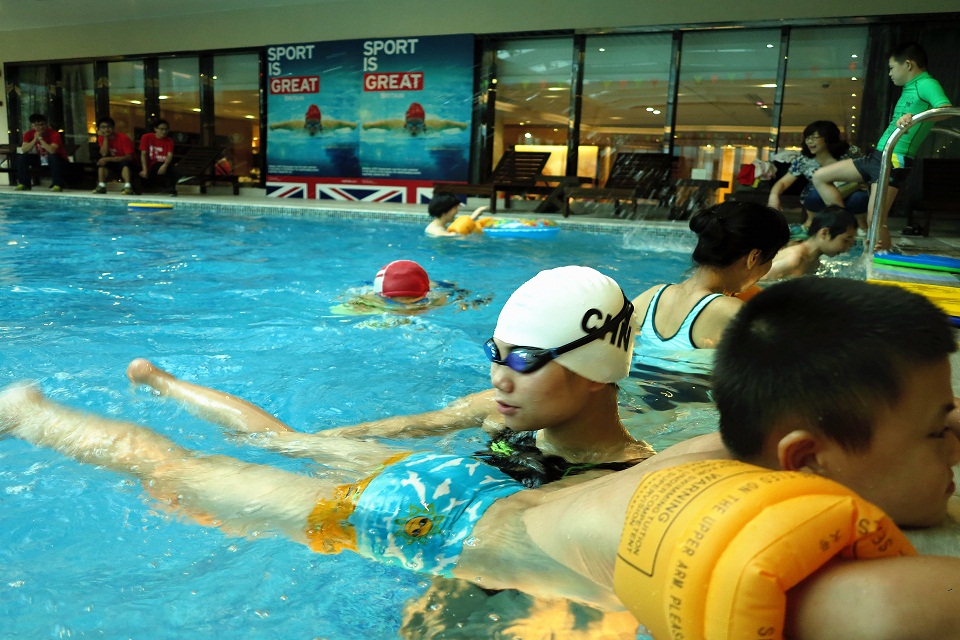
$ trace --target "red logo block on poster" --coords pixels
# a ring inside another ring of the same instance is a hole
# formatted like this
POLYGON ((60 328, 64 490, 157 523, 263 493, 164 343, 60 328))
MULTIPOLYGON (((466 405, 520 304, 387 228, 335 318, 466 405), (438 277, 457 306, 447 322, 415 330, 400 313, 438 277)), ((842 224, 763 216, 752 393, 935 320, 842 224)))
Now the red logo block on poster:
POLYGON ((364 76, 364 91, 398 91, 403 90, 418 91, 423 89, 423 84, 424 76, 423 72, 390 72, 388 73, 366 73, 364 76))
POLYGON ((319 93, 319 88, 320 80, 319 76, 293 76, 289 77, 279 77, 271 78, 269 86, 271 94, 304 94, 319 93))

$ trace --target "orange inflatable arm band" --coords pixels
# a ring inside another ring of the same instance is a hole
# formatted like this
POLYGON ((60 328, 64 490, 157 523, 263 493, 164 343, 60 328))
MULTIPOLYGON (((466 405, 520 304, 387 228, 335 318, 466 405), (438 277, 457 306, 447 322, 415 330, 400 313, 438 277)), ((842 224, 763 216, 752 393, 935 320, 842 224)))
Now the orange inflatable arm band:
POLYGON ((882 511, 839 484, 810 473, 774 471, 730 460, 694 462, 652 473, 641 481, 628 508, 615 567, 615 589, 619 598, 656 639, 774 639, 783 637, 787 592, 837 555, 853 559, 917 554, 905 536, 882 511))

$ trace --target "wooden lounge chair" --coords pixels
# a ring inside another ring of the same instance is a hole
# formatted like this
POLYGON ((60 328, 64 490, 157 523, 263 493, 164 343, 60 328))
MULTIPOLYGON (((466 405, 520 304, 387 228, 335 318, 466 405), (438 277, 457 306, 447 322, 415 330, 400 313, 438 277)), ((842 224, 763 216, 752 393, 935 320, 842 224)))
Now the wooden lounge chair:
POLYGON ((17 151, 18 145, 12 143, 8 144, 0 144, 0 173, 8 173, 8 181, 10 185, 16 184, 17 166, 17 151))
POLYGON ((564 195, 564 216, 570 215, 570 202, 574 199, 603 200, 614 200, 614 215, 620 215, 622 202, 632 202, 632 216, 636 215, 638 203, 643 200, 650 201, 658 205, 664 205, 669 199, 673 190, 673 158, 668 154, 621 152, 615 159, 606 183, 603 188, 592 188, 576 186, 567 188, 564 195))
POLYGON ((459 195, 490 196, 490 212, 496 212, 497 192, 503 192, 505 207, 509 208, 511 195, 533 193, 549 195, 555 188, 536 184, 550 156, 550 152, 528 152, 506 151, 491 174, 489 182, 482 184, 473 184, 441 182, 434 183, 434 193, 446 192, 459 195))
POLYGON ((239 185, 238 176, 215 174, 215 164, 223 156, 224 148, 217 146, 203 146, 195 145, 190 147, 176 165, 176 169, 180 183, 199 184, 201 194, 205 194, 207 185, 216 182, 232 182, 233 195, 239 195, 239 185))

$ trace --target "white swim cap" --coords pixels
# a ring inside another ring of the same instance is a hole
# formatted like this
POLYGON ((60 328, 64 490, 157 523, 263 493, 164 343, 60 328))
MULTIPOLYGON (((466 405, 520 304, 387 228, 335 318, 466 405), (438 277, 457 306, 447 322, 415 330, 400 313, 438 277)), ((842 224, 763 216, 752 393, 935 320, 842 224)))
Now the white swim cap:
POLYGON ((590 267, 567 266, 541 272, 518 288, 506 302, 499 316, 494 337, 510 345, 548 349, 560 347, 583 337, 610 323, 603 335, 556 358, 556 362, 578 375, 596 382, 616 382, 629 374, 635 337, 636 319, 630 303, 614 280, 590 267))

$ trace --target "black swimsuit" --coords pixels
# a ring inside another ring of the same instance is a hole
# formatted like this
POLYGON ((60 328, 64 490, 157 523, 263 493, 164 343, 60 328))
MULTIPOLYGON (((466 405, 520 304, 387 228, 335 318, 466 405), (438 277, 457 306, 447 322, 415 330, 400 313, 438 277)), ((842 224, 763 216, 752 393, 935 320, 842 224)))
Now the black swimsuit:
POLYGON ((571 463, 560 456, 545 454, 537 448, 535 432, 515 432, 504 428, 488 442, 486 450, 475 453, 475 457, 500 470, 515 480, 531 489, 573 475, 592 470, 620 471, 631 467, 640 461, 597 463, 571 463))

